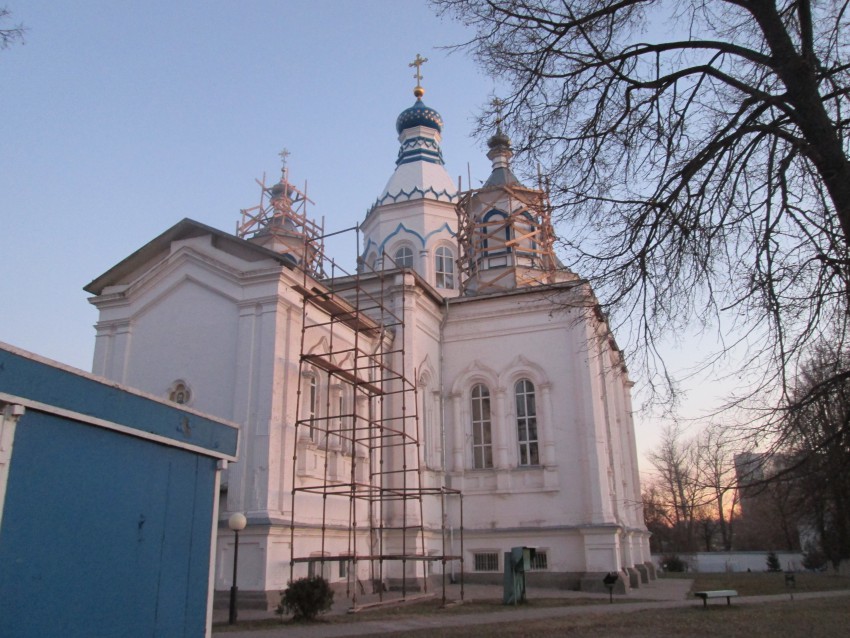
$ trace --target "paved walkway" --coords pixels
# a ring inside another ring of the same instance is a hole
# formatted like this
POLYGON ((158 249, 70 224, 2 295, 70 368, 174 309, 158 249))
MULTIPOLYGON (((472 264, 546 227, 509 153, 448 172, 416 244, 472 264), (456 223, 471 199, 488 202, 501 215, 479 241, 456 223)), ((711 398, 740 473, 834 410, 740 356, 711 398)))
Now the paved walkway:
MULTIPOLYGON (((692 581, 687 579, 658 579, 625 596, 614 596, 619 601, 613 605, 594 604, 539 608, 524 606, 488 613, 451 614, 443 615, 438 614, 332 624, 283 625, 269 629, 231 632, 214 625, 213 634, 220 632, 221 638, 341 638, 349 636, 371 636, 392 632, 467 626, 495 623, 507 623, 563 617, 578 614, 602 614, 625 613, 649 609, 669 608, 693 605, 702 606, 702 602, 688 596, 692 581), (639 602, 622 602, 629 599, 637 599, 639 602)), ((608 598, 608 594, 599 594, 535 588, 529 590, 529 598, 608 598)), ((501 587, 466 585, 465 601, 501 599, 501 587)), ((789 594, 737 597, 732 605, 788 601, 789 594)), ((793 594, 796 600, 840 596, 850 596, 850 590, 793 594)), ((272 613, 257 610, 240 611, 240 620, 274 617, 272 613)), ((216 610, 214 622, 227 622, 227 610, 216 610)), ((452 586, 446 598, 459 599, 459 586, 452 586)), ((348 602, 336 605, 332 613, 343 613, 348 602)))

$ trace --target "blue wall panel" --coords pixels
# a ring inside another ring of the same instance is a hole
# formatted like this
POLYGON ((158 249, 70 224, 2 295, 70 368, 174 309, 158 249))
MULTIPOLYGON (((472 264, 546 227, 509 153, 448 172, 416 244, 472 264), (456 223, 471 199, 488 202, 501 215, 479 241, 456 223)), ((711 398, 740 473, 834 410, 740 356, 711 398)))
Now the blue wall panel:
POLYGON ((113 422, 203 448, 221 455, 235 455, 237 451, 238 429, 209 418, 133 393, 109 383, 49 366, 43 362, 0 347, 0 391, 113 422))
POLYGON ((18 422, 0 537, 0 637, 204 636, 216 459, 28 409, 18 422))

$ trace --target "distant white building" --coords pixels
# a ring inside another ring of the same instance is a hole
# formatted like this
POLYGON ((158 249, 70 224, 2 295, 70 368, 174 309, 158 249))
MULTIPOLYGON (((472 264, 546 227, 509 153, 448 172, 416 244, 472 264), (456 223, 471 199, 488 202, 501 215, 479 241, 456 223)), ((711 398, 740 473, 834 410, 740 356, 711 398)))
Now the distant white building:
MULTIPOLYGON (((362 241, 358 272, 345 274, 330 266, 321 250, 321 232, 299 206, 305 197, 284 177, 268 190, 269 207, 247 212, 236 236, 185 218, 86 286, 99 313, 93 372, 242 424, 240 461, 228 467, 221 508, 222 521, 237 510, 246 513, 249 527, 240 535, 239 588, 276 598, 290 578, 318 571, 357 594, 379 579, 383 586, 418 586, 424 576, 463 571, 466 579, 501 582, 504 552, 515 546, 535 546, 534 577, 567 588, 599 589, 605 573, 620 572, 627 588, 653 577, 641 499, 626 365, 588 284, 556 261, 545 193, 520 184, 510 169, 510 141, 499 132, 489 141, 493 172, 481 189, 460 193, 444 168, 440 147, 443 119, 421 101, 423 90, 416 87, 416 103, 397 118, 400 147, 396 169, 361 225, 362 241)), ((223 524, 219 537, 217 588, 229 588, 232 533, 223 524)))

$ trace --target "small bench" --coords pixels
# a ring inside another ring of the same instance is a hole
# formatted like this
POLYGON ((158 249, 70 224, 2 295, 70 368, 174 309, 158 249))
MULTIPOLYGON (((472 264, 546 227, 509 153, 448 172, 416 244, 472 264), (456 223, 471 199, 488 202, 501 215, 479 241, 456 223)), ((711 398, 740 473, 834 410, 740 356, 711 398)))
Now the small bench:
POLYGON ((706 591, 694 592, 694 595, 702 599, 705 607, 706 606, 708 599, 719 598, 727 598, 727 605, 731 605, 731 598, 739 596, 737 590, 713 590, 711 591, 706 591))

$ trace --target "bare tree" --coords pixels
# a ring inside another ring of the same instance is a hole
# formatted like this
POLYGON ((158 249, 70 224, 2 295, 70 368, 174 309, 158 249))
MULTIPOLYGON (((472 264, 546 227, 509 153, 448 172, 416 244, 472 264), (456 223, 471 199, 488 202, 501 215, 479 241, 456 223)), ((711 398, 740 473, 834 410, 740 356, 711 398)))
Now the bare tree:
POLYGON ((650 482, 642 486, 642 498, 644 519, 647 529, 651 533, 650 542, 650 551, 655 554, 662 554, 674 551, 674 536, 675 522, 672 509, 669 504, 670 499, 662 495, 665 491, 655 482, 650 482))
MULTIPOLYGON (((850 162, 848 156, 850 69, 849 0, 682 0, 433 0, 441 12, 458 18, 475 30, 465 45, 487 71, 509 87, 500 107, 502 122, 530 174, 540 164, 559 212, 566 259, 594 283, 601 299, 622 319, 627 318, 649 382, 672 390, 657 347, 661 338, 696 326, 717 328, 721 337, 710 362, 740 343, 745 352, 739 362, 742 377, 759 370, 746 395, 762 391, 785 392, 805 351, 826 335, 843 343, 847 335, 850 286, 850 162)), ((491 126, 495 113, 483 113, 480 123, 482 134, 491 126)))
MULTIPOLYGON (((26 29, 22 23, 11 27, 0 26, 0 49, 5 49, 17 42, 23 42, 26 29)), ((2 25, 11 17, 11 13, 5 6, 0 9, 0 25, 2 25)))
POLYGON ((656 473, 657 503, 666 510, 671 521, 671 549, 675 552, 687 552, 696 551, 696 526, 707 502, 699 474, 697 449, 693 441, 685 440, 676 426, 668 426, 664 431, 658 448, 646 454, 656 473))
POLYGON ((837 371, 848 368, 848 353, 829 345, 823 345, 814 351, 799 374, 797 386, 782 420, 777 457, 784 467, 777 475, 788 485, 797 516, 804 526, 815 530, 822 550, 836 564, 841 560, 850 558, 850 380, 836 381, 837 371))
POLYGON ((734 523, 738 500, 737 478, 734 460, 737 442, 730 436, 725 428, 715 425, 704 430, 697 440, 697 458, 704 487, 710 496, 712 513, 710 517, 716 524, 723 549, 729 552, 732 548, 734 523))

